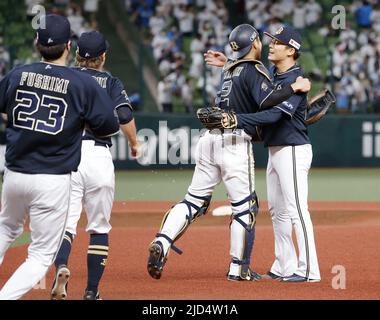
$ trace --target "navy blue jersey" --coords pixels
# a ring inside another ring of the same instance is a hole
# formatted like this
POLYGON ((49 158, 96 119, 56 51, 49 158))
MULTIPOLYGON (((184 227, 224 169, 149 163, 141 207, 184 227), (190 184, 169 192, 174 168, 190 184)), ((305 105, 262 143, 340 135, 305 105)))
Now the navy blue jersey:
POLYGON ((242 62, 232 68, 227 70, 223 70, 222 75, 222 85, 218 95, 216 105, 222 109, 235 111, 237 113, 250 113, 257 112, 262 104, 274 90, 269 74, 265 67, 259 62, 242 62))
POLYGON ((59 65, 40 62, 14 68, 0 83, 0 113, 6 113, 8 118, 6 133, 7 144, 6 155, 6 167, 14 171, 33 174, 65 174, 77 170, 81 155, 81 140, 85 124, 95 133, 100 136, 107 136, 117 133, 119 129, 118 121, 111 109, 104 108, 104 105, 113 105, 112 101, 106 93, 90 75, 59 65))
MULTIPOLYGON (((99 84, 102 89, 109 95, 113 102, 113 105, 104 106, 102 107, 116 109, 126 107, 132 109, 128 96, 121 81, 107 72, 89 68, 75 67, 73 68, 79 71, 84 72, 92 76, 99 84)), ((95 140, 97 144, 106 146, 104 145, 112 146, 111 138, 100 138, 95 135, 91 130, 86 128, 85 134, 83 138, 85 140, 95 140)))
MULTIPOLYGON (((307 93, 301 93, 299 94, 295 94, 282 103, 274 107, 281 110, 285 115, 282 116, 280 120, 275 123, 266 125, 262 127, 262 136, 265 146, 285 146, 289 145, 293 146, 306 144, 310 143, 307 127, 305 121, 307 106, 307 93)), ((283 86, 294 82, 298 76, 305 76, 299 65, 296 64, 284 73, 277 73, 275 67, 271 68, 276 89, 280 89, 283 86)))

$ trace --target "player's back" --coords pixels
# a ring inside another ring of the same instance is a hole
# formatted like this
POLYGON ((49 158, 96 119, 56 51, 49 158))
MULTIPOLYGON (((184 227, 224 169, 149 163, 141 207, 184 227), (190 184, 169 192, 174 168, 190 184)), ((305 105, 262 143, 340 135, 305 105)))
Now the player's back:
POLYGON ((6 165, 9 169, 20 172, 31 173, 64 174, 76 170, 80 160, 81 135, 87 110, 96 98, 92 89, 97 85, 91 77, 61 65, 40 62, 17 67, 10 72, 1 83, 0 96, 1 110, 6 112, 8 117, 6 165))
MULTIPOLYGON (((99 85, 101 89, 105 91, 113 101, 113 105, 106 105, 102 107, 106 108, 110 108, 114 109, 121 105, 125 105, 126 104, 130 106, 130 102, 127 94, 124 89, 124 86, 118 78, 114 77, 109 73, 105 71, 102 71, 90 68, 80 67, 74 67, 73 70, 87 74, 91 76, 96 80, 99 85)), ((98 137, 88 128, 86 128, 83 140, 94 140, 99 145, 106 145, 110 147, 112 146, 111 138, 102 138, 98 137)))
POLYGON ((264 93, 268 94, 270 90, 269 79, 267 79, 257 70, 256 65, 259 65, 264 68, 260 62, 242 62, 227 70, 224 70, 222 74, 222 86, 220 91, 218 94, 218 98, 220 98, 219 107, 226 110, 232 110, 238 113, 250 113, 258 111, 262 99, 261 97, 264 93))

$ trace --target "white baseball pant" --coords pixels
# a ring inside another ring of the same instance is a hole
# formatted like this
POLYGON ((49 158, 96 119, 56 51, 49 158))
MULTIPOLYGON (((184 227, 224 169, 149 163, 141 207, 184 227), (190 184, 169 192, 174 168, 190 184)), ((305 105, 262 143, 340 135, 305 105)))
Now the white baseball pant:
POLYGON ((273 224, 275 243, 275 260, 270 271, 279 276, 289 276, 294 273, 309 279, 320 280, 320 274, 314 237, 312 222, 308 208, 308 174, 311 164, 313 154, 311 144, 296 146, 289 146, 269 147, 269 156, 267 170, 267 186, 268 204, 273 224), (294 227, 299 253, 298 259, 292 238, 292 225, 294 227))
POLYGON ((115 179, 114 166, 111 153, 108 147, 100 146, 96 146, 94 140, 82 140, 81 157, 81 161, 77 172, 72 172, 72 181, 69 214, 66 229, 65 230, 76 236, 77 225, 82 211, 83 206, 87 216, 87 222, 86 231, 90 233, 107 234, 111 229, 110 220, 114 197, 115 185, 115 179))
POLYGON ((0 214, 0 264, 2 263, 5 253, 14 240, 23 233, 25 219, 29 216, 30 220, 31 242, 28 248, 28 255, 26 260, 15 272, 0 291, 0 300, 14 300, 19 299, 30 290, 44 277, 54 260, 63 238, 69 204, 70 188, 70 174, 57 175, 43 174, 26 174, 5 169, 2 193, 2 208, 0 214))

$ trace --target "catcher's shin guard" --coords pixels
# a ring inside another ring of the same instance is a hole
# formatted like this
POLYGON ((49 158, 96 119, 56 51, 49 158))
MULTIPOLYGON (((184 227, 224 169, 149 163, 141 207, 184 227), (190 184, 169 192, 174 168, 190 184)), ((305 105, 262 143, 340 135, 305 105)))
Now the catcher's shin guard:
POLYGON ((198 197, 190 194, 191 197, 202 201, 202 205, 198 206, 192 202, 185 199, 174 206, 166 214, 161 225, 160 232, 156 234, 156 239, 149 245, 148 272, 153 278, 160 279, 166 260, 171 248, 178 254, 182 254, 182 251, 177 247, 174 244, 185 232, 189 225, 198 217, 207 213, 211 197, 198 197))
POLYGON ((231 218, 232 220, 230 225, 231 233, 231 251, 232 261, 230 265, 229 280, 236 280, 234 279, 230 279, 239 275, 241 280, 258 280, 259 276, 250 269, 250 260, 254 244, 255 234, 256 215, 258 214, 258 201, 255 191, 250 196, 238 203, 230 203, 234 207, 240 206, 248 202, 248 209, 237 214, 233 214, 231 218))

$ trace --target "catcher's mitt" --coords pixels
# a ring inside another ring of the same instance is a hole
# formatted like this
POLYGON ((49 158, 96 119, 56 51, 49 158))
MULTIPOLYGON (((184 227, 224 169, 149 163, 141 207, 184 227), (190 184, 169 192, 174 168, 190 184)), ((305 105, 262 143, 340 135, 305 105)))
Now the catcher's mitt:
POLYGON ((317 94, 317 95, 311 98, 308 102, 308 106, 306 118, 306 124, 309 125, 315 123, 321 119, 327 112, 331 105, 335 103, 336 99, 334 95, 330 90, 326 89, 317 94))
POLYGON ((228 112, 218 107, 207 107, 205 108, 201 108, 197 110, 197 116, 200 121, 204 127, 210 130, 217 129, 221 130, 228 129, 235 129, 237 125, 237 121, 236 116, 234 112, 228 112))

